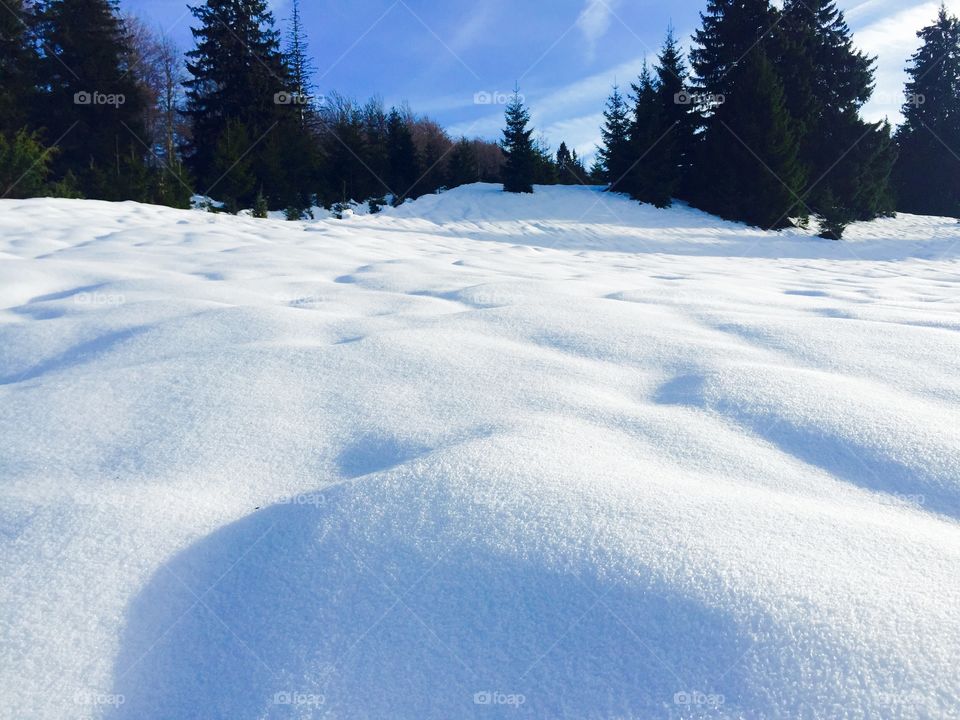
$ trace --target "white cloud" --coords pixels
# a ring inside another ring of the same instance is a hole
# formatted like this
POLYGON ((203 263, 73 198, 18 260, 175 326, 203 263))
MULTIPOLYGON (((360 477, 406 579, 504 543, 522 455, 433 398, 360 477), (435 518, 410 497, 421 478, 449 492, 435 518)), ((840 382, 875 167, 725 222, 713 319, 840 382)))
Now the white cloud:
MULTIPOLYGON (((934 22, 940 4, 939 0, 934 0, 915 4, 860 28, 854 28, 856 45, 871 55, 877 56, 876 90, 873 98, 864 109, 864 116, 871 120, 880 120, 887 116, 895 124, 902 119, 900 111, 904 100, 904 85, 907 79, 905 71, 909 60, 921 43, 916 34, 921 28, 934 22)), ((960 0, 949 0, 946 5, 954 12, 960 11, 960 0)), ((874 3, 866 2, 854 10, 874 3)))
POLYGON ((585 6, 578 17, 576 24, 584 38, 589 56, 592 57, 598 42, 606 35, 614 15, 614 7, 620 0, 585 0, 585 6))

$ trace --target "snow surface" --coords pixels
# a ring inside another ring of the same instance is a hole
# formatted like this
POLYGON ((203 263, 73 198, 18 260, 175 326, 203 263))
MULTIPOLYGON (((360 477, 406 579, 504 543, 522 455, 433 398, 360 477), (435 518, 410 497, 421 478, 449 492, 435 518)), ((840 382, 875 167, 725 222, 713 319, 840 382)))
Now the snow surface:
POLYGON ((948 219, 905 216, 856 226, 840 244, 798 230, 773 236, 683 208, 660 212, 590 188, 539 188, 535 196, 510 196, 478 184, 369 216, 291 223, 87 200, 0 201, 0 718, 230 718, 957 718, 960 708, 960 226, 948 219))

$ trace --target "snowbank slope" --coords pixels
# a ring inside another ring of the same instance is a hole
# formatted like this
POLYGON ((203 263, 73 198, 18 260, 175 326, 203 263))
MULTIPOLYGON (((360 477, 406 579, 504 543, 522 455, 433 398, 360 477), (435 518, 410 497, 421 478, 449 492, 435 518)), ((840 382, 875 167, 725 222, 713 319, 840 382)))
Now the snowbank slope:
POLYGON ((633 718, 960 717, 960 422, 960 227, 950 220, 906 216, 853 227, 849 242, 831 244, 798 231, 773 236, 681 208, 660 212, 584 188, 543 188, 533 197, 512 197, 478 184, 372 216, 300 224, 215 216, 129 204, 45 200, 0 202, 0 693, 4 718, 633 718))

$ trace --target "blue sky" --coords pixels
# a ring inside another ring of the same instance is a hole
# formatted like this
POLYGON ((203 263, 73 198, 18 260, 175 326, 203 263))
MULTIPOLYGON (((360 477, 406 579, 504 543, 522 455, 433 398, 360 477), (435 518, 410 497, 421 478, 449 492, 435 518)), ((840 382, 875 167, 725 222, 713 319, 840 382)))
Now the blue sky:
MULTIPOLYGON (((598 140, 601 108, 614 79, 624 86, 637 76, 645 57, 652 59, 670 22, 686 45, 707 0, 526 0, 447 0, 301 0, 311 50, 316 62, 318 92, 336 91, 359 98, 380 95, 389 106, 407 99, 415 111, 431 115, 456 135, 498 137, 503 108, 496 103, 518 83, 531 108, 534 123, 555 149, 562 139, 588 157, 598 140)), ((869 118, 898 120, 905 62, 917 45, 915 32, 934 18, 940 0, 841 0, 859 47, 879 57, 877 95, 865 112, 869 118)), ((183 0, 122 0, 122 8, 167 31, 185 48, 191 43, 189 28, 193 21, 183 0)), ((274 13, 282 26, 289 13, 289 0, 273 0, 274 13)), ((948 7, 960 14, 960 0, 948 0, 948 7)))

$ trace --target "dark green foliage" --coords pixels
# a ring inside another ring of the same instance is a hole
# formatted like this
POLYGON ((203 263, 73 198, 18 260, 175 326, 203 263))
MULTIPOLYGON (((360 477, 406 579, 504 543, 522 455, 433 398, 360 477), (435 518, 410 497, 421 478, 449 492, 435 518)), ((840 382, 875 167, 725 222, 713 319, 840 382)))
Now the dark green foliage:
POLYGON ((253 217, 263 219, 267 218, 269 209, 266 197, 265 197, 261 187, 256 196, 252 213, 253 217))
POLYGON ((552 185, 558 183, 558 175, 556 165, 550 148, 546 138, 541 136, 534 143, 534 163, 533 184, 552 185))
POLYGON ((407 118, 394 107, 387 118, 386 157, 388 190, 394 194, 394 205, 399 205, 416 190, 417 182, 422 172, 419 158, 407 118))
POLYGON ((420 164, 422 168, 422 174, 417 184, 416 195, 419 196, 432 193, 447 187, 446 174, 445 153, 437 138, 428 138, 424 145, 420 164))
POLYGON ((27 198, 44 194, 51 164, 55 151, 44 147, 36 134, 20 129, 10 137, 0 132, 0 198, 27 198))
POLYGON ((805 206, 832 227, 827 234, 840 236, 844 222, 874 217, 891 212, 890 170, 895 157, 888 130, 881 124, 870 124, 861 119, 859 111, 873 92, 874 60, 857 50, 843 15, 832 0, 786 0, 778 32, 779 71, 784 83, 786 103, 800 141, 800 159, 807 170, 808 184, 802 194, 805 206))
POLYGON ((701 14, 701 28, 696 31, 694 37, 695 45, 689 56, 698 80, 696 89, 702 93, 713 95, 729 95, 734 81, 733 71, 753 49, 768 52, 774 36, 770 31, 775 28, 778 20, 777 13, 768 0, 709 0, 707 11, 701 14))
POLYGON ((531 139, 533 130, 527 127, 529 120, 529 114, 518 92, 516 92, 506 108, 506 126, 501 144, 506 160, 502 170, 504 191, 515 193, 532 193, 535 175, 537 171, 538 153, 531 139))
POLYGON ((211 174, 212 181, 209 194, 222 199, 228 211, 235 213, 244 205, 249 206, 249 201, 255 200, 253 193, 256 186, 256 178, 253 172, 249 150, 250 144, 250 136, 245 125, 238 120, 231 120, 226 123, 222 134, 216 142, 212 159, 211 174))
POLYGON ((463 136, 457 143, 450 155, 448 167, 448 185, 452 188, 479 181, 480 173, 476 151, 472 142, 463 136))
POLYGON ((799 200, 805 181, 805 174, 799 159, 799 146, 791 118, 785 109, 783 86, 763 50, 756 48, 730 71, 724 83, 729 101, 720 105, 710 119, 699 169, 697 203, 703 209, 728 219, 741 221, 764 228, 781 228, 789 225, 788 218, 803 214, 803 207, 799 200))
POLYGON ((672 29, 669 28, 655 68, 656 93, 660 108, 660 114, 657 137, 661 139, 657 153, 661 156, 662 174, 659 179, 658 195, 662 198, 689 197, 690 177, 695 156, 697 122, 686 65, 672 29))
POLYGON ((903 109, 905 120, 897 134, 899 156, 894 172, 898 209, 906 212, 960 217, 960 85, 960 21, 942 6, 936 21, 918 32, 923 44, 913 57, 908 71, 910 78, 906 87, 906 102, 903 109))
POLYGON ((628 173, 633 162, 629 137, 630 125, 629 109, 619 89, 615 84, 603 114, 605 123, 601 129, 602 145, 598 153, 610 191, 624 191, 628 173))
POLYGON ((43 7, 39 27, 45 53, 40 64, 44 93, 36 108, 34 127, 44 127, 46 142, 56 144, 59 150, 53 164, 54 175, 59 178, 72 171, 84 195, 109 199, 146 199, 147 187, 144 162, 146 130, 143 121, 145 99, 130 70, 133 57, 129 36, 111 0, 51 0, 43 7))
POLYGON ((263 186, 266 197, 274 204, 289 200, 290 189, 285 177, 291 162, 296 162, 296 152, 286 149, 287 141, 299 126, 301 100, 292 84, 288 69, 279 48, 279 35, 274 29, 274 20, 264 0, 207 0, 204 4, 190 9, 200 25, 192 30, 198 45, 187 54, 191 79, 187 81, 187 113, 193 124, 193 134, 188 153, 188 159, 203 191, 209 194, 212 184, 231 187, 230 200, 251 203, 253 186, 243 178, 232 181, 220 176, 225 172, 223 139, 232 133, 227 126, 242 127, 246 143, 242 149, 229 142, 230 158, 244 153, 248 171, 254 173, 263 186))
POLYGON ((555 161, 557 180, 558 184, 571 185, 587 184, 588 180, 588 174, 583 165, 582 161, 578 156, 576 150, 570 151, 565 142, 561 142, 560 146, 557 152, 555 161))
POLYGON ((33 30, 37 18, 22 0, 6 0, 5 7, 0 7, 0 133, 13 134, 26 126, 31 118, 31 112, 37 99, 36 85, 38 80, 39 59, 33 40, 33 30))
POLYGON ((630 155, 633 160, 624 183, 624 189, 635 199, 661 208, 670 206, 673 195, 679 187, 681 177, 680 163, 667 108, 664 103, 660 85, 653 77, 645 65, 637 84, 633 84, 635 107, 629 135, 630 155))

